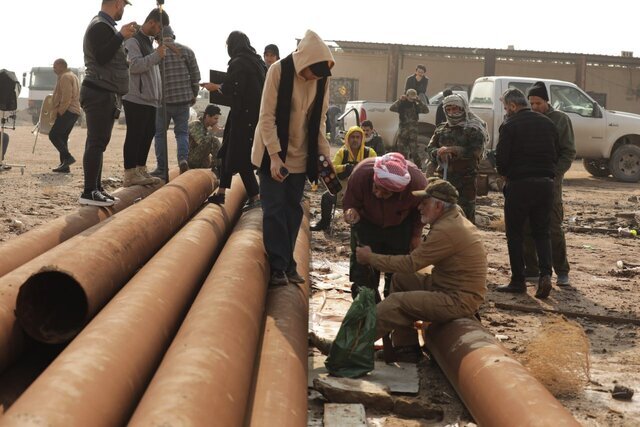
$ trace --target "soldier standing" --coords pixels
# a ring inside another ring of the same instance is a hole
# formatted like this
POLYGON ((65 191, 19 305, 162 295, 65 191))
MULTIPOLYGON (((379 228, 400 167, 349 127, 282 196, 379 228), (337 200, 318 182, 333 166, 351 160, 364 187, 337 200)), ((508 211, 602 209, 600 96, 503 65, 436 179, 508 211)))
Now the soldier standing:
POLYGON ((470 116, 465 100, 460 95, 454 94, 446 97, 443 102, 443 109, 447 120, 439 125, 431 139, 427 149, 428 156, 432 162, 437 162, 436 176, 444 177, 446 168, 446 179, 455 187, 459 194, 459 204, 463 210, 468 220, 475 224, 476 178, 487 134, 483 123, 480 119, 470 116))
POLYGON ((421 169, 422 163, 418 150, 418 127, 419 113, 429 113, 428 106, 423 103, 419 98, 415 89, 408 89, 404 95, 390 106, 390 111, 395 112, 399 114, 399 127, 395 139, 395 143, 396 151, 401 153, 406 159, 410 159, 421 169))

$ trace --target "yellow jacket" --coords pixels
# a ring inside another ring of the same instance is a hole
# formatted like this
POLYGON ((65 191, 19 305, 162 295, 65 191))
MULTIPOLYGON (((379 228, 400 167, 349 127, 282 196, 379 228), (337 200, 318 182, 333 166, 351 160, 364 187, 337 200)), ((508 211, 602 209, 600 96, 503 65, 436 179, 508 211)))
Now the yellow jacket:
POLYGON ((344 138, 344 145, 335 153, 333 160, 333 164, 337 174, 340 179, 344 179, 340 175, 344 173, 347 164, 357 164, 365 158, 373 157, 377 156, 376 152, 370 147, 365 147, 363 130, 359 126, 354 126, 349 129, 344 138), (357 153, 353 153, 348 143, 350 135, 355 132, 359 132, 363 135, 362 142, 357 153))

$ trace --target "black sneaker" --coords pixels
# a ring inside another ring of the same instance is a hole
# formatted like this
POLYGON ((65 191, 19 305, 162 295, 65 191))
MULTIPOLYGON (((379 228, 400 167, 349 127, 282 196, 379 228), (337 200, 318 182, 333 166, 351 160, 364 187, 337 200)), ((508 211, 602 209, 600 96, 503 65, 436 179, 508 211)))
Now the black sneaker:
POLYGON ((156 169, 151 172, 150 173, 151 176, 156 177, 163 179, 164 179, 165 173, 164 171, 159 169, 156 169))
POLYGON ((219 194, 214 194, 207 199, 208 202, 211 203, 219 205, 223 205, 225 202, 225 196, 224 192, 219 194))
POLYGON ((107 198, 98 190, 94 190, 88 193, 83 191, 78 201, 81 205, 99 206, 106 207, 114 205, 114 201, 107 198))
POLYGON ((496 291, 500 292, 509 293, 526 293, 527 289, 525 283, 519 283, 511 282, 507 285, 503 285, 496 287, 496 291))
POLYGON ((115 202, 119 202, 120 200, 119 198, 112 195, 107 192, 102 188, 101 187, 98 191, 106 198, 115 202))
POLYGON ((286 273, 286 278, 287 276, 289 283, 300 284, 305 283, 305 279, 300 275, 298 274, 296 270, 293 270, 286 273))
POLYGON ((52 172, 61 173, 70 173, 70 169, 68 165, 67 165, 63 162, 57 167, 52 169, 52 172))
POLYGON ((67 166, 69 166, 75 163, 76 161, 76 160, 73 156, 69 155, 70 156, 66 159, 65 159, 63 163, 67 166))
POLYGON ((261 206, 261 202, 260 199, 256 199, 254 200, 250 200, 246 202, 242 209, 242 212, 245 212, 250 210, 261 206))
POLYGON ((271 274, 271 279, 270 277, 269 285, 274 286, 279 286, 288 285, 289 282, 287 277, 283 270, 274 270, 271 274))
POLYGON ((179 163, 180 174, 184 173, 189 170, 189 166, 187 161, 185 160, 180 160, 179 163))

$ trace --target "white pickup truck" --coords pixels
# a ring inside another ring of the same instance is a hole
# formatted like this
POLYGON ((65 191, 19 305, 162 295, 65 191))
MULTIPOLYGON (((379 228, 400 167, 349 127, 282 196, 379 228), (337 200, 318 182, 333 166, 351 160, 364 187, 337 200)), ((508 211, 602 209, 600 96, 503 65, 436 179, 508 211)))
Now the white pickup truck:
MULTIPOLYGON (((528 88, 536 81, 542 81, 546 84, 552 106, 568 114, 572 122, 575 136, 577 156, 583 159, 583 163, 587 171, 594 176, 604 177, 612 174, 615 179, 626 182, 638 182, 640 178, 640 115, 609 110, 602 107, 575 84, 565 81, 524 77, 492 76, 478 78, 474 83, 469 100, 471 110, 486 122, 491 137, 487 149, 492 151, 497 143, 498 130, 504 118, 504 112, 500 97, 507 88, 515 87, 526 93, 528 88)), ((375 127, 388 145, 393 141, 393 136, 397 127, 398 115, 387 110, 390 103, 373 103, 366 101, 352 101, 347 104, 345 112, 355 107, 361 119, 365 116, 373 121, 375 127)), ((435 114, 436 106, 430 103, 430 112, 420 116, 420 143, 428 142, 435 128, 435 114)), ((345 128, 355 123, 355 117, 351 113, 345 117, 345 128)))
POLYGON ((559 80, 519 77, 492 76, 479 78, 474 83, 470 97, 471 110, 486 121, 491 137, 489 149, 495 149, 499 127, 503 121, 504 112, 500 98, 503 92, 510 87, 515 87, 526 93, 528 88, 536 81, 543 81, 547 87, 551 105, 556 109, 566 112, 572 121, 575 137, 577 156, 581 158, 587 171, 594 176, 607 176, 611 173, 618 181, 635 182, 640 181, 640 115, 608 110, 602 107, 575 84, 559 80))

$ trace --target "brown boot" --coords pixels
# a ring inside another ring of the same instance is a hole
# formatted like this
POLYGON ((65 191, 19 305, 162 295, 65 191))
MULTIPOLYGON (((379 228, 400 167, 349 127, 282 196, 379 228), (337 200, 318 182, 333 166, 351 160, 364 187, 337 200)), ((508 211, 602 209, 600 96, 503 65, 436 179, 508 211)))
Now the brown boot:
POLYGON ((145 185, 154 184, 157 182, 152 179, 148 179, 138 173, 138 168, 132 168, 130 169, 126 169, 124 178, 123 187, 129 187, 135 185, 145 185))
MULTIPOLYGON (((138 166, 136 167, 137 171, 138 175, 139 175, 144 178, 153 180, 153 184, 157 184, 162 182, 164 181, 162 178, 154 176, 148 173, 147 168, 146 166, 138 166)), ((145 184, 140 184, 143 185, 147 185, 145 184)))

